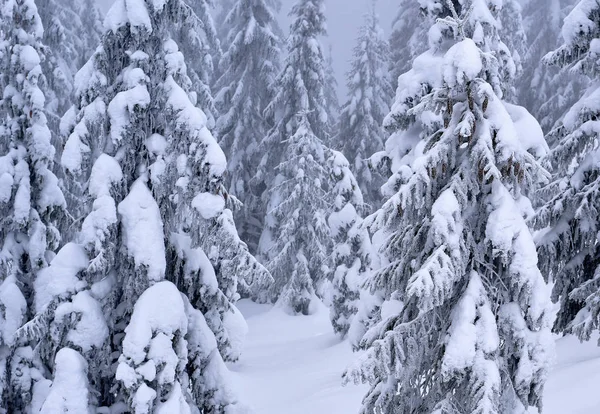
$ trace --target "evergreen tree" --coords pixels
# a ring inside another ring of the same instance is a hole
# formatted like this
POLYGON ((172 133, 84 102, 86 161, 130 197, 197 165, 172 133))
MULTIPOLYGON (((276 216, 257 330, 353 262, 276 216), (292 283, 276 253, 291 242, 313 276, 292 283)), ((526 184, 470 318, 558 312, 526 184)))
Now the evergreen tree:
POLYGON ((191 80, 194 93, 191 97, 193 103, 202 107, 207 117, 207 126, 213 129, 218 115, 213 96, 212 86, 216 79, 216 69, 222 53, 217 31, 215 27, 211 12, 214 7, 213 0, 184 0, 190 9, 181 20, 174 21, 171 30, 174 38, 186 58, 188 76, 191 80))
POLYGON ((96 2, 92 0, 47 0, 39 2, 39 12, 44 28, 43 42, 47 49, 48 53, 43 63, 43 68, 48 81, 47 103, 46 107, 52 116, 52 132, 59 136, 58 122, 72 104, 74 76, 92 54, 99 43, 102 29, 102 19, 96 2))
POLYGON ((294 311, 308 312, 308 303, 313 295, 314 287, 320 288, 328 276, 329 270, 327 261, 329 240, 326 218, 328 205, 325 195, 329 183, 325 164, 327 148, 322 144, 329 139, 329 121, 325 95, 324 59, 318 36, 325 35, 325 20, 323 0, 300 0, 293 8, 291 14, 294 18, 288 40, 288 54, 283 67, 273 86, 276 93, 266 110, 266 114, 274 118, 274 126, 259 145, 259 150, 263 155, 252 183, 263 199, 265 223, 259 244, 259 250, 275 280, 272 290, 273 298, 283 297, 283 302, 291 306, 294 311))
MULTIPOLYGON (((583 75, 566 70, 561 70, 557 67, 544 63, 543 58, 547 53, 557 48, 560 42, 560 29, 564 18, 573 5, 574 0, 554 0, 549 2, 541 0, 530 0, 525 7, 523 15, 527 17, 524 21, 528 42, 523 64, 524 70, 518 81, 519 100, 539 121, 545 132, 550 132, 557 123, 582 94, 587 81, 583 75)), ((547 138, 552 148, 554 145, 555 137, 552 133, 547 138)))
POLYGON ((55 149, 52 144, 45 111, 45 98, 42 88, 45 80, 41 65, 45 57, 45 48, 42 43, 43 27, 37 8, 33 0, 6 0, 1 9, 0 82, 3 92, 1 104, 2 122, 0 126, 0 210, 2 214, 0 229, 0 306, 2 310, 0 352, 0 411, 20 412, 26 410, 30 404, 35 383, 43 379, 43 368, 35 360, 31 343, 16 341, 17 331, 32 317, 34 281, 40 272, 46 268, 61 240, 60 230, 64 223, 66 205, 64 196, 58 186, 58 179, 52 171, 55 149))
POLYGON ((351 68, 347 75, 347 83, 349 94, 349 98, 342 108, 339 125, 340 129, 334 140, 334 147, 341 150, 348 159, 352 161, 351 167, 357 177, 359 185, 369 204, 378 205, 381 198, 379 189, 383 183, 381 179, 373 174, 368 164, 368 157, 384 149, 385 133, 383 126, 384 117, 390 110, 389 106, 392 99, 392 91, 386 69, 389 63, 389 47, 383 36, 383 32, 379 25, 379 21, 373 5, 372 11, 366 16, 366 21, 361 30, 354 51, 354 57, 351 68))
POLYGON ((275 279, 274 292, 281 295, 280 301, 288 310, 306 315, 311 312, 311 303, 315 297, 314 284, 319 284, 325 281, 328 274, 329 233, 326 221, 327 208, 324 186, 327 175, 325 164, 325 148, 312 131, 307 116, 301 113, 296 133, 287 139, 285 155, 277 169, 278 173, 274 187, 270 191, 271 199, 268 207, 267 230, 273 233, 272 244, 267 252, 269 256, 268 268, 275 279))
POLYGON ((427 40, 427 32, 431 26, 430 21, 423 18, 425 14, 421 12, 420 2, 411 0, 399 0, 399 9, 397 14, 393 21, 392 28, 392 32, 389 41, 391 54, 389 67, 392 87, 395 92, 398 85, 398 79, 400 75, 409 71, 413 60, 422 53, 427 50, 428 45, 427 40))
POLYGON ((419 56, 401 82, 412 80, 412 87, 398 89, 398 96, 388 122, 404 133, 409 141, 417 134, 421 141, 411 150, 413 159, 396 194, 366 222, 383 242, 380 248, 384 265, 367 280, 368 289, 397 304, 381 310, 381 321, 366 333, 361 343, 367 354, 357 366, 346 374, 346 379, 369 382, 371 387, 363 402, 362 413, 458 413, 525 413, 531 408, 541 409, 541 399, 553 349, 550 327, 553 319, 549 290, 537 266, 537 257, 532 235, 524 220, 534 214, 526 194, 547 177, 537 160, 547 150, 541 129, 524 109, 503 102, 503 91, 510 90, 510 71, 504 66, 511 55, 499 36, 501 27, 495 1, 474 0, 466 2, 428 2, 427 12, 438 18, 430 33, 430 50, 419 56))
MULTIPOLYGON (((207 128, 207 116, 194 105, 194 90, 183 55, 171 37, 178 22, 201 22, 184 0, 140 1, 131 10, 129 0, 117 0, 107 15, 101 45, 75 77, 76 101, 66 143, 61 159, 80 204, 72 209, 83 217, 77 242, 65 245, 35 283, 36 318, 17 333, 19 340, 37 341, 35 351, 56 379, 60 366, 52 363, 64 348, 73 348, 87 361, 91 407, 127 407, 137 412, 177 412, 186 408, 223 414, 237 404, 232 392, 216 393, 213 387, 225 384, 223 359, 232 360, 239 358, 243 319, 232 303, 237 297, 237 275, 249 281, 266 272, 247 251, 237 234, 221 180, 226 166, 225 156, 207 128), (150 365, 138 366, 139 352, 133 356, 128 338, 143 331, 145 336, 163 332, 156 345, 171 335, 180 361, 174 374, 170 365, 161 370, 164 355, 148 356, 156 363, 155 380, 150 365), (166 327, 150 314, 154 306, 175 296, 179 298, 172 309, 163 308, 166 327), (182 306, 187 318, 176 329, 167 323, 181 317, 182 306), (140 297, 146 294, 154 298, 149 306, 140 297), (124 374, 136 370, 144 381, 124 374), (153 388, 158 400, 147 397, 153 388)), ((44 400, 42 385, 36 400, 44 400)))
POLYGON ((329 167, 334 176, 335 182, 332 192, 335 196, 334 207, 334 212, 329 215, 328 222, 331 234, 336 244, 333 250, 333 264, 332 303, 330 310, 330 316, 335 333, 343 337, 348 333, 352 320, 358 311, 358 301, 360 297, 360 286, 370 269, 371 261, 371 244, 368 232, 362 225, 361 213, 365 208, 361 191, 354 177, 350 171, 350 164, 341 153, 334 151, 328 161, 329 167))
MULTIPOLYGON (((541 267, 554 283, 554 299, 561 303, 555 328, 559 332, 574 332, 583 340, 589 339, 592 332, 600 327, 599 318, 600 310, 599 301, 600 249, 598 241, 600 226, 600 169, 597 161, 600 153, 596 131, 597 119, 600 109, 598 98, 600 91, 597 84, 592 82, 582 98, 571 107, 553 133, 557 138, 557 144, 546 160, 554 173, 554 180, 541 194, 547 201, 538 213, 537 224, 541 230, 538 241, 541 267)), ((568 70, 586 75, 592 80, 597 79, 599 73, 595 45, 600 37, 600 4, 594 1, 580 1, 565 20, 562 32, 564 43, 546 59, 550 62, 568 70)))
MULTIPOLYGON (((223 72, 216 84, 217 96, 217 106, 221 115, 218 120, 216 129, 220 144, 228 156, 229 163, 226 186, 244 205, 236 221, 242 238, 248 242, 252 251, 256 251, 262 225, 260 200, 250 186, 250 182, 260 158, 258 146, 271 127, 269 120, 264 117, 263 113, 275 94, 273 87, 276 75, 280 68, 281 40, 278 36, 277 24, 272 10, 265 0, 238 0, 228 10, 227 26, 231 27, 223 43, 226 47, 220 66, 223 72)), ((263 293, 268 286, 257 286, 263 293)), ((253 292, 254 297, 260 292, 253 292)))

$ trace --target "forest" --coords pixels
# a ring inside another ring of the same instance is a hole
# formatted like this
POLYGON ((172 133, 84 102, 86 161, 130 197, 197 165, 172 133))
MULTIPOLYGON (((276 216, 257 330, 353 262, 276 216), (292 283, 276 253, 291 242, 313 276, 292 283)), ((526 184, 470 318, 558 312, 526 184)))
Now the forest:
POLYGON ((382 27, 375 0, 347 0, 364 3, 361 29, 343 36, 354 45, 345 77, 338 76, 327 40, 327 0, 115 0, 106 13, 97 0, 0 0, 0 414, 301 414, 579 414, 600 412, 600 401, 591 387, 583 398, 553 390, 600 384, 600 349, 597 344, 600 319, 600 0, 396 0, 393 27, 382 27), (581 363, 598 368, 586 375, 581 366, 567 376, 565 369, 581 363))

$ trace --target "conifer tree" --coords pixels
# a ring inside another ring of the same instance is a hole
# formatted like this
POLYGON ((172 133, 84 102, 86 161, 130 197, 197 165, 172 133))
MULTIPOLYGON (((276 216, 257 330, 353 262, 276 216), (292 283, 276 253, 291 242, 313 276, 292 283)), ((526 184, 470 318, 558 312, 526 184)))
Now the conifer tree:
POLYGON ((276 93, 266 110, 266 114, 274 118, 274 126, 260 143, 259 150, 263 155, 252 183, 262 194, 265 211, 264 227, 259 244, 259 250, 275 280, 271 294, 275 300, 281 296, 283 302, 296 313, 308 313, 315 288, 319 289, 329 275, 328 257, 329 239, 326 218, 329 204, 325 197, 328 184, 328 174, 324 166, 328 151, 322 142, 328 140, 330 127, 325 96, 324 58, 318 37, 325 34, 325 20, 323 0, 300 0, 294 5, 291 14, 294 18, 288 41, 288 56, 273 87, 276 93))
POLYGON ((346 157, 351 161, 351 168, 357 177, 360 188, 368 203, 374 206, 379 204, 381 197, 379 189, 383 183, 381 178, 374 175, 369 166, 368 159, 371 155, 384 149, 385 133, 383 126, 383 120, 389 111, 389 106, 392 100, 392 88, 388 79, 387 68, 389 64, 389 47, 385 39, 373 4, 371 12, 366 15, 366 20, 361 29, 355 48, 351 69, 347 74, 347 83, 349 94, 348 100, 342 108, 338 134, 334 139, 333 146, 343 152, 346 157))
MULTIPOLYGON (((243 319, 232 303, 237 297, 237 275, 250 279, 264 271, 237 236, 222 179, 227 160, 207 127, 207 117, 194 103, 195 94, 183 55, 171 37, 177 22, 201 22, 184 0, 140 1, 131 10, 129 0, 117 0, 107 15, 101 45, 78 73, 75 81, 76 100, 67 138, 61 161, 81 203, 72 210, 81 215, 81 230, 75 242, 66 245, 35 282, 36 317, 16 335, 38 342, 34 352, 45 362, 53 378, 60 377, 58 359, 62 349, 72 348, 85 359, 90 380, 90 407, 124 407, 135 412, 175 412, 186 407, 207 412, 229 412, 237 402, 232 392, 216 393, 212 387, 226 384, 223 359, 232 360, 239 358, 243 319), (170 366, 161 373, 159 363, 153 380, 151 366, 140 367, 128 344, 128 335, 148 334, 163 332, 159 342, 172 335, 179 361, 176 381, 169 382, 170 366), (180 298, 171 315, 165 309, 166 327, 150 314, 155 303, 176 296, 180 298), (175 330, 167 321, 182 320, 180 309, 185 308, 185 323, 175 330), (139 298, 146 294, 154 297, 150 307, 139 298), (123 374, 137 369, 142 380, 123 374), (155 390, 157 399, 148 398, 150 387, 155 390), (152 388, 155 379, 162 386, 152 388)), ((44 401, 44 391, 41 385, 36 400, 44 401)))
POLYGON ((600 228, 600 169, 597 161, 600 153, 596 130, 600 108, 597 101, 600 90, 594 82, 599 73, 595 45, 600 37, 600 5, 594 1, 580 1, 565 19, 562 31, 563 44, 547 57, 547 61, 568 70, 588 76, 592 81, 585 93, 569 110, 553 132, 557 139, 557 145, 546 159, 554 175, 553 181, 541 194, 547 201, 538 212, 537 223, 541 231, 538 240, 541 267, 554 283, 554 299, 561 304, 555 328, 559 332, 574 332, 583 340, 588 340, 592 332, 600 328, 600 289, 598 283, 600 272, 600 252, 598 236, 600 228))
POLYGON ((214 128, 218 113, 215 105, 212 87, 217 78, 216 73, 218 63, 222 53, 218 35, 211 12, 214 7, 214 0, 185 0, 191 9, 191 13, 187 13, 185 17, 178 21, 174 21, 171 29, 174 38, 186 58, 188 75, 191 80, 193 93, 192 101, 202 107, 207 117, 207 124, 208 128, 214 128))
MULTIPOLYGON (((218 120, 216 131, 220 144, 229 158, 226 188, 243 203, 242 210, 236 218, 242 239, 247 241, 252 251, 256 251, 262 225, 260 201, 250 184, 260 158, 258 146, 273 125, 262 115, 275 94, 273 84, 280 68, 281 40, 277 35, 278 31, 275 14, 265 0, 237 0, 228 10, 227 25, 230 29, 224 41, 225 51, 220 63, 222 74, 216 85, 217 106, 221 115, 218 120)), ((263 292, 268 286, 256 286, 263 292)))
POLYGON ((405 173, 396 194, 366 222, 383 242, 380 248, 384 265, 368 279, 367 286, 373 292, 380 292, 386 300, 397 300, 397 305, 381 311, 381 321, 366 333, 360 345, 367 353, 360 363, 346 374, 346 379, 367 382, 372 386, 363 401, 361 413, 455 413, 522 413, 541 408, 542 393, 552 354, 553 342, 550 330, 553 318, 549 290, 538 267, 533 237, 524 220, 534 212, 526 195, 547 177, 537 160, 547 149, 540 129, 526 110, 503 102, 503 91, 510 90, 510 70, 504 67, 511 55, 501 40, 498 10, 485 0, 429 2, 426 11, 438 19, 430 34, 430 49, 415 60, 412 70, 399 79, 410 87, 399 88, 396 102, 388 120, 411 141, 417 135, 420 141, 411 151, 413 160, 405 165, 405 173))
POLYGON ((99 43, 102 29, 102 19, 96 2, 92 0, 48 0, 39 2, 39 12, 44 28, 43 42, 48 52, 43 64, 44 72, 48 81, 47 90, 47 109, 52 116, 52 132, 59 136, 58 122, 72 104, 74 76, 92 54, 99 43))
POLYGON ((367 229, 362 226, 361 214, 365 208, 363 198, 359 186, 350 170, 350 165, 346 158, 340 153, 335 150, 328 160, 328 167, 333 174, 335 182, 332 192, 335 197, 334 204, 334 211, 328 216, 328 222, 331 234, 336 244, 333 251, 332 305, 330 309, 330 316, 334 332, 340 336, 345 337, 358 310, 358 301, 360 297, 360 287, 370 269, 371 263, 371 243, 367 229))
MULTIPOLYGON (((557 0, 549 2, 541 0, 533 0, 528 2, 523 11, 525 25, 527 36, 527 48, 523 60, 523 74, 518 78, 517 89, 519 93, 519 102, 529 110, 539 122, 545 132, 549 133, 581 95, 587 82, 583 74, 561 69, 556 66, 545 63, 542 59, 546 54, 560 46, 560 29, 564 18, 572 7, 574 0, 557 0)), ((550 133, 547 137, 550 146, 554 147, 555 135, 550 133)))
POLYGON ((392 88, 395 91, 398 85, 398 77, 410 70, 412 61, 423 52, 427 50, 428 45, 427 40, 427 32, 431 26, 430 21, 425 17, 421 11, 420 2, 411 0, 400 0, 397 14, 393 21, 392 30, 389 41, 391 54, 389 67, 392 88))
POLYGON ((44 60, 46 50, 42 43, 43 27, 34 0, 7 0, 2 5, 0 27, 2 38, 0 45, 0 85, 2 89, 0 137, 0 210, 2 217, 0 228, 0 307, 2 315, 0 322, 0 411, 20 412, 28 409, 36 383, 43 380, 44 371, 36 359, 30 342, 17 340, 18 332, 32 317, 34 283, 39 273, 46 268, 61 240, 60 231, 64 224, 66 202, 53 170, 55 152, 47 122, 43 88, 45 80, 41 65, 44 60))

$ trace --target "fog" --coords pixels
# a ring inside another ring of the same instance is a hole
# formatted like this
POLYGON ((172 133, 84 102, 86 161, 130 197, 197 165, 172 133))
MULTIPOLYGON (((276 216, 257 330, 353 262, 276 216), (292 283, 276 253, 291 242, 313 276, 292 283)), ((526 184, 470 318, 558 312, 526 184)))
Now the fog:
MULTIPOLYGON (((323 41, 326 52, 331 43, 333 50, 334 68, 338 78, 340 100, 344 102, 346 93, 345 80, 345 73, 348 69, 350 60, 352 56, 352 49, 355 43, 359 27, 362 23, 365 12, 369 9, 373 0, 326 0, 328 23, 328 37, 323 41)), ((383 29, 389 34, 393 18, 398 8, 399 0, 378 0, 377 7, 381 20, 383 29)), ((296 0, 283 0, 283 6, 280 18, 282 28, 287 31, 290 21, 288 14, 296 0)), ((98 0, 104 12, 108 10, 113 0, 98 0)))

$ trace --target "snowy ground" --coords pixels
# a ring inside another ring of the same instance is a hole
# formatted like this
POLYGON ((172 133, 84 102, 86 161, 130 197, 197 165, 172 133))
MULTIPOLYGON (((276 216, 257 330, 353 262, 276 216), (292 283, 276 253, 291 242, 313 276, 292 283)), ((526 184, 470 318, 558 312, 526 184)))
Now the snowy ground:
MULTIPOLYGON (((348 344, 337 340, 330 327, 327 310, 323 306, 317 314, 307 317, 295 317, 287 315, 280 310, 242 300, 238 306, 247 319, 249 330, 244 353, 240 361, 231 367, 236 385, 242 394, 245 402, 252 406, 256 414, 348 414, 357 413, 365 388, 353 386, 342 387, 340 378, 343 371, 355 358, 348 344)), ((544 414, 587 414, 600 413, 600 349, 596 344, 596 337, 592 342, 581 345, 575 338, 570 337, 557 340, 557 362, 546 388, 544 414)))

